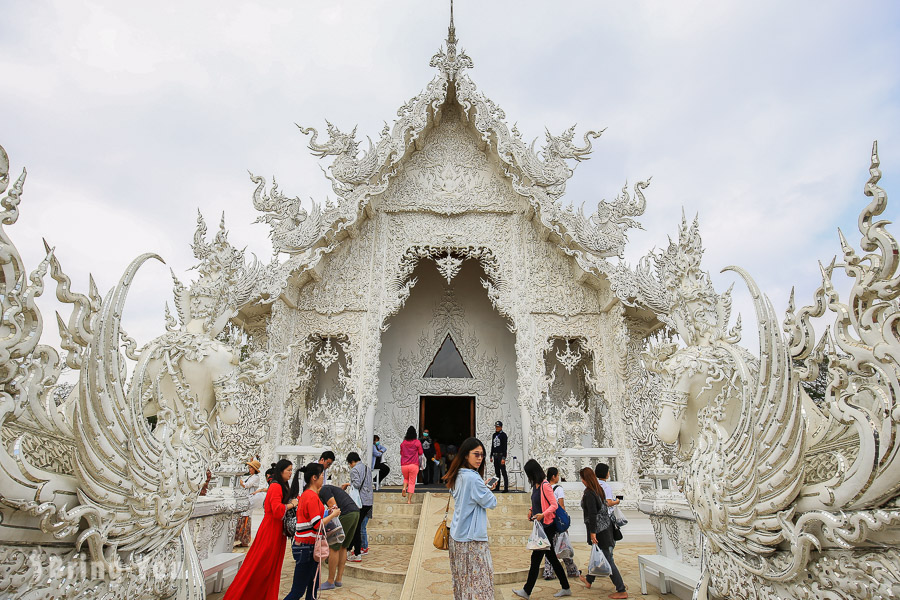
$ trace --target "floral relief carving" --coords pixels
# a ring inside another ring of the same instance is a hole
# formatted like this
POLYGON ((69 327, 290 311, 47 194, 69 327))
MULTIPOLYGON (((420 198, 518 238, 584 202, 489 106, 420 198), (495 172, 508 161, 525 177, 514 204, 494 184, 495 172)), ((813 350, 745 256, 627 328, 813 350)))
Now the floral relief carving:
POLYGON ((432 212, 443 215, 454 215, 472 211, 510 213, 515 211, 519 203, 507 180, 499 174, 495 165, 490 164, 487 155, 479 148, 476 140, 460 119, 458 106, 451 106, 443 108, 441 122, 426 136, 423 149, 413 155, 390 185, 381 209, 386 212, 432 212))

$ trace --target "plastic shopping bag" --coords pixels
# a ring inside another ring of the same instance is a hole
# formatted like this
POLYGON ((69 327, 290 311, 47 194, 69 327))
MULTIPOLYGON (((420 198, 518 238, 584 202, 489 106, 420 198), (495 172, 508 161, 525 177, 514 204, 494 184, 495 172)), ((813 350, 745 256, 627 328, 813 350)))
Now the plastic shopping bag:
POLYGON ((620 528, 624 527, 628 522, 619 506, 616 506, 613 511, 611 515, 612 519, 616 522, 616 525, 620 528))
POLYGON ((564 532, 557 535, 554 546, 554 551, 558 558, 563 559, 570 559, 574 557, 574 550, 569 541, 569 537, 567 532, 564 532))
POLYGON ((328 545, 335 545, 341 543, 345 540, 345 533, 340 521, 340 517, 332 519, 328 524, 325 525, 325 535, 328 545))
POLYGON ((592 547, 588 565, 588 574, 594 576, 599 576, 603 577, 611 575, 611 567, 605 556, 598 545, 594 544, 592 547))
POLYGON ((525 547, 529 550, 547 550, 550 546, 550 542, 539 520, 535 520, 533 530, 525 547))

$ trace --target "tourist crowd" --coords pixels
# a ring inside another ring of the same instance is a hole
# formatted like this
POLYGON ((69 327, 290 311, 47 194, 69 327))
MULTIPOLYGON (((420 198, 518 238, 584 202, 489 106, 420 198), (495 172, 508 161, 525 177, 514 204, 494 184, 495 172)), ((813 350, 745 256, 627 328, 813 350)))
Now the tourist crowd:
MULTIPOLYGON (((260 485, 260 461, 248 461, 249 473, 239 484, 251 493, 251 505, 239 521, 234 541, 243 547, 251 542, 251 512, 262 505, 264 516, 243 563, 225 595, 225 600, 251 599, 278 600, 281 572, 288 538, 295 564, 291 588, 283 600, 316 599, 319 592, 342 587, 346 562, 361 562, 369 550, 367 528, 374 506, 373 471, 380 482, 391 471, 384 459, 389 450, 374 436, 371 462, 363 460, 357 451, 346 456, 350 480, 335 486, 328 473, 336 457, 332 451, 324 451, 318 461, 296 469, 290 461, 282 458, 264 474, 268 487, 260 485)), ((419 437, 411 425, 399 447, 400 467, 403 478, 401 493, 411 504, 417 482, 428 484, 439 481, 447 487, 454 502, 454 512, 441 546, 435 537, 435 545, 448 550, 454 600, 492 600, 494 596, 494 571, 488 540, 487 510, 498 506, 494 493, 503 479, 505 493, 509 489, 506 468, 507 437, 498 420, 489 452, 478 438, 467 438, 458 448, 448 445, 444 449, 425 429, 419 437), (486 462, 493 462, 495 475, 485 480, 486 462)), ((609 481, 609 466, 602 463, 578 472, 584 488, 580 502, 591 555, 585 571, 578 569, 568 535, 570 521, 559 470, 552 466, 545 471, 533 458, 523 465, 531 503, 527 516, 534 526, 526 548, 532 552, 525 586, 512 592, 518 597, 530 599, 543 566, 543 578, 559 580, 560 588, 553 597, 571 596, 570 577, 578 578, 589 589, 598 576, 609 576, 616 590, 609 598, 629 597, 612 553, 623 523, 615 511, 621 499, 614 496, 609 481)))

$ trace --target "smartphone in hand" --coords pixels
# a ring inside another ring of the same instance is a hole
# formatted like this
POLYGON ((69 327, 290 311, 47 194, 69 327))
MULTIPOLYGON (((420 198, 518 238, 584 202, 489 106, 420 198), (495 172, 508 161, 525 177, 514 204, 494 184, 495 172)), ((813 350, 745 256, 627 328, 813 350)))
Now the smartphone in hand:
POLYGON ((497 484, 499 480, 496 476, 492 476, 485 482, 488 488, 493 488, 493 486, 497 484))

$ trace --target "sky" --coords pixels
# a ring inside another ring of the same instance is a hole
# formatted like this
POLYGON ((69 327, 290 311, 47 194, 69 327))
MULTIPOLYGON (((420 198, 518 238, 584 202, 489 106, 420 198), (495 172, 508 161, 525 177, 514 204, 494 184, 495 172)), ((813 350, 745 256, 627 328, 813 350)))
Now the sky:
MULTIPOLYGON (((269 261, 268 226, 253 223, 251 172, 276 180, 287 194, 321 201, 333 193, 320 168, 328 165, 311 156, 295 123, 322 128, 326 118, 346 131, 358 124, 360 136, 377 137, 385 121, 392 122, 398 107, 424 88, 435 73, 427 64, 446 36, 448 5, 441 0, 294 2, 0 1, 0 143, 10 155, 12 176, 29 169, 18 223, 7 229, 31 269, 43 256, 42 236, 52 245, 78 290, 86 290, 90 272, 103 292, 114 286, 127 264, 140 253, 157 252, 168 264, 143 266, 126 306, 125 329, 142 344, 163 332, 163 304, 172 297, 169 267, 184 279, 194 261, 189 247, 199 208, 213 231, 223 211, 232 243, 269 261)), ((612 200, 623 185, 653 176, 642 231, 631 231, 625 259, 630 263, 676 234, 682 212, 700 216, 706 264, 719 291, 737 279, 718 270, 733 263, 747 268, 781 314, 795 285, 799 304, 809 300, 819 283, 817 260, 828 261, 838 250, 838 226, 858 245, 856 217, 868 200, 863 196, 872 141, 878 139, 887 195, 900 174, 900 4, 895 2, 783 1, 730 2, 690 0, 663 2, 460 0, 455 5, 457 37, 476 65, 469 73, 481 91, 498 103, 527 139, 579 124, 578 130, 607 128, 590 159, 578 165, 564 200, 591 210, 600 199, 612 200)), ((52 286, 41 301, 49 343, 56 343, 52 286)), ((753 322, 748 295, 738 292, 735 305, 747 324, 753 322)), ((884 216, 895 221, 900 205, 892 204, 884 216)))

